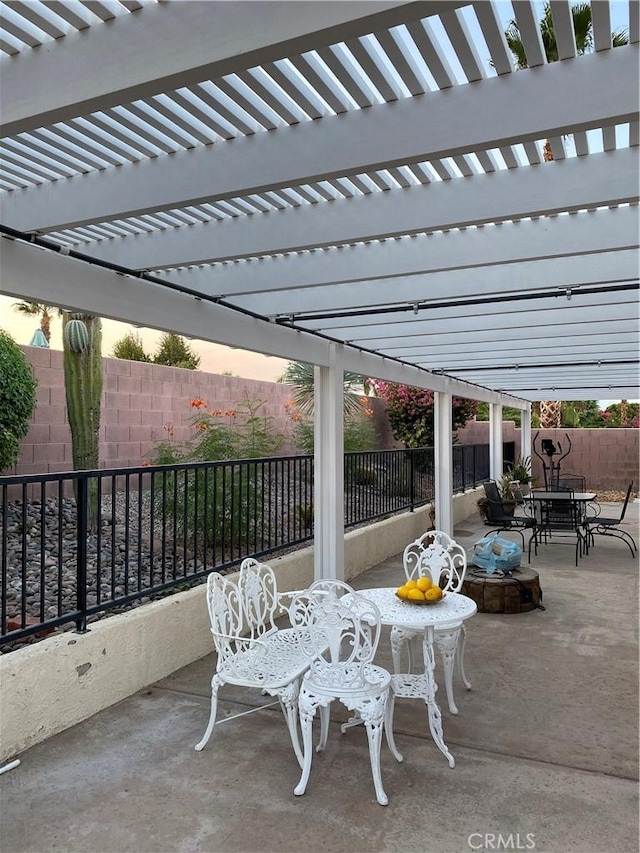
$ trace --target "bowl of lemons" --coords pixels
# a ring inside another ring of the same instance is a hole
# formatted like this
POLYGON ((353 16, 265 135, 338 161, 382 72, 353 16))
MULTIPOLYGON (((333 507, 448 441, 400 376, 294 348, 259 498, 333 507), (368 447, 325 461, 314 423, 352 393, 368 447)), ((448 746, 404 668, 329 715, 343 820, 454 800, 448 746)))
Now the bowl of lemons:
POLYGON ((417 579, 407 580, 404 585, 398 588, 395 593, 398 598, 412 604, 421 605, 431 605, 436 604, 443 600, 446 595, 441 588, 426 577, 421 577, 417 579))

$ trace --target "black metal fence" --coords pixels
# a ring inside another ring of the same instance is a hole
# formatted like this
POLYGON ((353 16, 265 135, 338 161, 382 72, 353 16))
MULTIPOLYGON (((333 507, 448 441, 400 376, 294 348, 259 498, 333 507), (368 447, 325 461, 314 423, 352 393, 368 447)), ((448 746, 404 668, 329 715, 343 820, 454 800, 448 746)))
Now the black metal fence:
MULTIPOLYGON (((0 478, 0 559, 1 581, 0 644, 8 651, 12 644, 33 635, 42 636, 59 626, 72 624, 82 633, 90 620, 196 583, 214 569, 225 572, 247 556, 263 557, 305 544, 313 535, 313 456, 291 456, 262 459, 186 464, 0 478)), ((352 527, 428 503, 434 496, 433 448, 345 453, 345 526, 352 527)), ((488 446, 454 446, 454 491, 465 491, 488 477, 488 446)))

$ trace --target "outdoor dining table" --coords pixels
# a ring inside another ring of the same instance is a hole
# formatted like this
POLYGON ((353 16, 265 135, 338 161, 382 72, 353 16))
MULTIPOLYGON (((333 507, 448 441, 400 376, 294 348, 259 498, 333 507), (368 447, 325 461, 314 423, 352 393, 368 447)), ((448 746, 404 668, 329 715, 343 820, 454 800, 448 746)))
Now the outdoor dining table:
POLYGON ((452 769, 455 765, 455 761, 444 741, 441 713, 436 700, 437 684, 435 679, 434 628, 453 628, 477 613, 476 603, 465 595, 447 592, 441 600, 434 604, 417 604, 398 598, 395 594, 396 587, 357 589, 357 594, 375 603, 380 611, 381 624, 423 631, 423 649, 424 673, 404 673, 392 675, 394 695, 398 698, 422 699, 427 706, 429 727, 433 739, 452 769))
POLYGON ((594 493, 567 491, 540 491, 531 491, 529 498, 532 502, 538 524, 529 543, 529 561, 531 557, 531 544, 535 543, 536 552, 542 536, 546 542, 547 534, 554 532, 570 532, 576 534, 576 565, 578 565, 578 557, 582 555, 583 546, 587 550, 587 540, 581 530, 586 514, 586 505, 598 496, 594 493))

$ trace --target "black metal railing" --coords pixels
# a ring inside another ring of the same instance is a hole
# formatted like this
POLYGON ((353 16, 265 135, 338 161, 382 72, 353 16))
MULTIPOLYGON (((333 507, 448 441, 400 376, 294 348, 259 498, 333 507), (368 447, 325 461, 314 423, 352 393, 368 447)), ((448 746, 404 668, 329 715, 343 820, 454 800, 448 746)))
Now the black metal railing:
MULTIPOLYGON (((72 625, 82 633, 90 620, 201 581, 211 570, 226 571, 248 556, 262 557, 303 545, 313 537, 313 456, 290 456, 273 458, 8 477, 0 477, 0 569, 1 579, 0 646, 35 635, 40 636, 62 625, 72 625)), ((349 528, 426 504, 434 498, 433 448, 345 453, 345 526, 349 528)), ((477 485, 488 476, 488 446, 454 446, 454 492, 477 485)))

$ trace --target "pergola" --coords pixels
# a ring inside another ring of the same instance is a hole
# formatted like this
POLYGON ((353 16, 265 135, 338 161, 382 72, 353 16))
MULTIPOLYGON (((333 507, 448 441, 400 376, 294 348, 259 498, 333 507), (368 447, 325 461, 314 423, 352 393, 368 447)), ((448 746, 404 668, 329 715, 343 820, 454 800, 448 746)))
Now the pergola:
POLYGON ((342 575, 344 560, 342 505, 342 376, 344 370, 435 390, 438 527, 451 529, 451 394, 491 403, 492 472, 501 471, 501 406, 523 408, 523 449, 530 445, 530 400, 638 397, 639 4, 599 0, 592 5, 594 52, 577 57, 569 0, 550 2, 560 60, 547 64, 539 30, 540 3, 443 0, 420 2, 179 2, 175 0, 74 0, 46 2, 0 2, 2 98, 2 291, 6 294, 316 365, 316 575, 342 575), (518 22, 529 68, 516 71, 503 32, 510 17, 518 22), (612 49, 612 9, 623 13, 630 44, 612 49), (554 160, 543 157, 547 140, 554 160))

